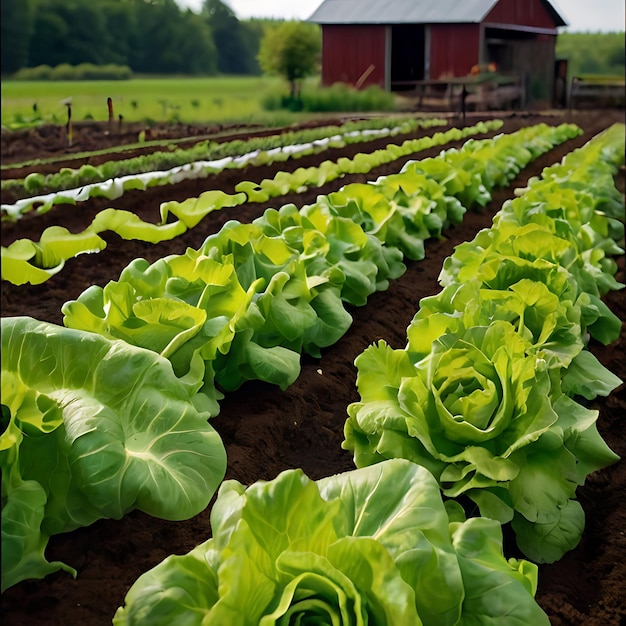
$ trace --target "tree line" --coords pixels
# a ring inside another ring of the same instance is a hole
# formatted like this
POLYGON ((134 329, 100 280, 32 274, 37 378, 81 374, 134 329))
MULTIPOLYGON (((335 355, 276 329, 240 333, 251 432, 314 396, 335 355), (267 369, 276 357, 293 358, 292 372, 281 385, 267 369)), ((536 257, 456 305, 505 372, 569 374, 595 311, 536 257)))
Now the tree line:
POLYGON ((1 70, 3 75, 10 75, 22 68, 43 65, 55 66, 64 63, 75 65, 82 63, 127 65, 135 73, 200 75, 229 74, 261 74, 257 57, 265 28, 276 21, 256 19, 241 21, 228 6, 219 0, 205 0, 199 14, 180 8, 174 0, 35 0, 1 0, 1 70))
MULTIPOLYGON (((258 58, 263 37, 268 27, 281 24, 275 20, 239 20, 231 8, 220 0, 204 0, 200 14, 182 8, 173 0, 1 0, 1 70, 4 77, 22 68, 43 65, 55 66, 65 63, 76 66, 82 63, 127 65, 134 73, 202 75, 228 74, 253 75, 263 72, 258 58)), ((561 33, 557 39, 557 56, 568 58, 570 74, 624 74, 624 32, 618 33, 561 33)), ((306 34, 319 39, 312 47, 318 48, 322 40, 318 29, 306 34)), ((291 82, 293 72, 288 66, 281 71, 291 82)))
POLYGON ((571 76, 592 75, 619 75, 624 76, 625 70, 625 43, 624 32, 596 33, 591 32, 579 33, 565 33, 558 34, 556 52, 557 57, 568 59, 568 69, 571 76))

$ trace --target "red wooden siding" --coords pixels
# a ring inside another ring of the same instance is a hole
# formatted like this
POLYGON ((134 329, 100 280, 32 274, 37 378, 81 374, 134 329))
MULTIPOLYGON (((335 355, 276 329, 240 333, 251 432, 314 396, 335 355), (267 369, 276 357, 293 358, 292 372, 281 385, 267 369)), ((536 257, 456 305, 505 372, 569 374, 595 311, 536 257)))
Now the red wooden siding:
POLYGON ((463 76, 469 74, 472 67, 479 62, 480 46, 480 28, 478 24, 435 24, 430 26, 430 78, 435 80, 454 76, 463 76))
POLYGON ((489 23, 498 23, 503 24, 528 26, 538 28, 545 28, 552 29, 556 28, 555 22, 543 3, 539 0, 500 0, 487 15, 483 21, 489 23))
POLYGON ((386 27, 382 25, 323 25, 322 30, 323 41, 322 64, 322 85, 330 85, 337 82, 355 84, 373 64, 374 67, 362 83, 363 86, 375 84, 385 88, 385 55, 386 27))

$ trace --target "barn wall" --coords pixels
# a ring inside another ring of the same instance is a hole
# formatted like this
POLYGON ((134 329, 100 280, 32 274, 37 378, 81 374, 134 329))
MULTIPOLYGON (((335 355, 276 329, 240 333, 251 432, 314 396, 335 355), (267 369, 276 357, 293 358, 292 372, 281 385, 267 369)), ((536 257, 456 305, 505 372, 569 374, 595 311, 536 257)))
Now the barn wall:
POLYGON ((487 15, 483 22, 527 26, 538 28, 554 29, 556 24, 543 3, 539 0, 500 0, 487 15))
POLYGON ((468 74, 473 66, 479 62, 480 46, 480 28, 478 24, 434 24, 429 26, 430 32, 430 57, 429 78, 434 80, 455 76, 464 76, 468 74))
POLYGON ((341 82, 354 85, 373 64, 373 68, 362 82, 362 86, 375 85, 385 88, 386 33, 388 28, 383 25, 323 25, 322 30, 323 45, 322 54, 322 84, 328 86, 337 82, 341 82))

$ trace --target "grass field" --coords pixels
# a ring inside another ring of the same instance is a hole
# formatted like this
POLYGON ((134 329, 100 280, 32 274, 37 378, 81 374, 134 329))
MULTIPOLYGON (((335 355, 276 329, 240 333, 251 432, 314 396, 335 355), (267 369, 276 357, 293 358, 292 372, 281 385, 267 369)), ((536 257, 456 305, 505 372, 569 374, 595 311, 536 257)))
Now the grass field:
POLYGON ((72 97, 72 121, 88 119, 103 121, 108 119, 107 97, 112 97, 115 121, 122 114, 124 121, 167 121, 196 122, 255 121, 283 123, 296 119, 295 114, 264 112, 261 105, 262 98, 269 93, 286 88, 280 78, 261 77, 139 78, 123 81, 1 81, 2 124, 10 127, 14 124, 21 125, 38 116, 51 123, 64 123, 67 119, 67 110, 63 100, 72 97))

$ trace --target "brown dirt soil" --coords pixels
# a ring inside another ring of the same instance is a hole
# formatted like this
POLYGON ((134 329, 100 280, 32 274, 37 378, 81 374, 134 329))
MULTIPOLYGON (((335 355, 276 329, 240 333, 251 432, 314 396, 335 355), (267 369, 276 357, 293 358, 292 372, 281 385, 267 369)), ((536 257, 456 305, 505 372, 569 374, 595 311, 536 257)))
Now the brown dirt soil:
MULTIPOLYGON (((615 121, 624 121, 623 110, 567 114, 562 120, 577 122, 586 133, 551 151, 524 170, 508 189, 496 191, 492 202, 482 211, 466 214, 463 224, 426 244, 426 260, 407 263, 407 272, 385 292, 372 295, 365 307, 350 309, 355 322, 338 344, 324 351, 321 360, 303 356, 301 377, 285 392, 261 383, 249 383, 226 397, 213 424, 225 443, 228 456, 227 476, 248 484, 258 479, 272 479, 282 470, 300 466, 313 480, 353 468, 352 456, 341 448, 347 404, 358 399, 353 361, 367 346, 381 338, 397 349, 405 345, 407 327, 422 297, 439 292, 437 277, 444 260, 458 243, 472 239, 479 229, 490 226, 493 215, 517 187, 615 121)), ((30 626, 37 623, 51 625, 108 624, 128 589, 138 576, 172 553, 183 554, 210 536, 209 508, 186 522, 165 522, 135 511, 120 520, 101 520, 88 527, 51 538, 47 553, 48 559, 61 559, 79 570, 77 580, 60 572, 40 581, 25 581, 7 590, 2 597, 3 624, 30 626)), ((623 461, 590 476, 577 495, 588 517, 582 543, 555 564, 540 566, 537 599, 555 626, 618 626, 626 610, 626 468, 623 461)), ((87 286, 117 279, 122 268, 132 259, 141 256, 151 261, 165 255, 183 253, 187 246, 198 247, 207 235, 217 231, 227 219, 250 221, 270 205, 252 204, 207 216, 196 228, 175 240, 155 245, 124 241, 107 233, 108 246, 104 252, 71 260, 60 274, 38 287, 2 285, 2 316, 26 315, 61 324, 60 308, 65 301, 76 298, 87 286)), ((238 179, 260 180, 278 168, 250 168, 176 186, 129 194, 113 203, 157 220, 160 201, 191 197, 209 188, 230 191, 238 179)), ((44 227, 57 222, 76 232, 101 205, 96 201, 79 207, 57 207, 47 215, 22 219, 16 227, 3 226, 2 245, 16 238, 37 236, 44 227)), ((598 428, 608 445, 623 458, 626 454, 626 388, 624 384, 609 397, 590 404, 599 411, 598 428)), ((590 347, 602 363, 626 380, 626 328, 624 324, 620 340, 607 347, 594 343, 590 347)), ((352 180, 370 179, 399 170, 401 162, 372 171, 367 177, 348 177, 319 189, 273 201, 275 208, 292 201, 299 206, 313 202, 319 193, 327 193, 352 180)), ((515 115, 505 120, 504 132, 543 121, 558 123, 562 118, 515 115)), ((625 290, 607 295, 606 303, 625 322, 626 318, 625 290)), ((519 556, 509 533, 505 530, 506 556, 519 556)), ((620 258, 618 280, 626 281, 623 254, 620 258)), ((625 185, 623 169, 616 180, 622 193, 625 185)), ((351 153, 347 149, 322 159, 351 153)))

